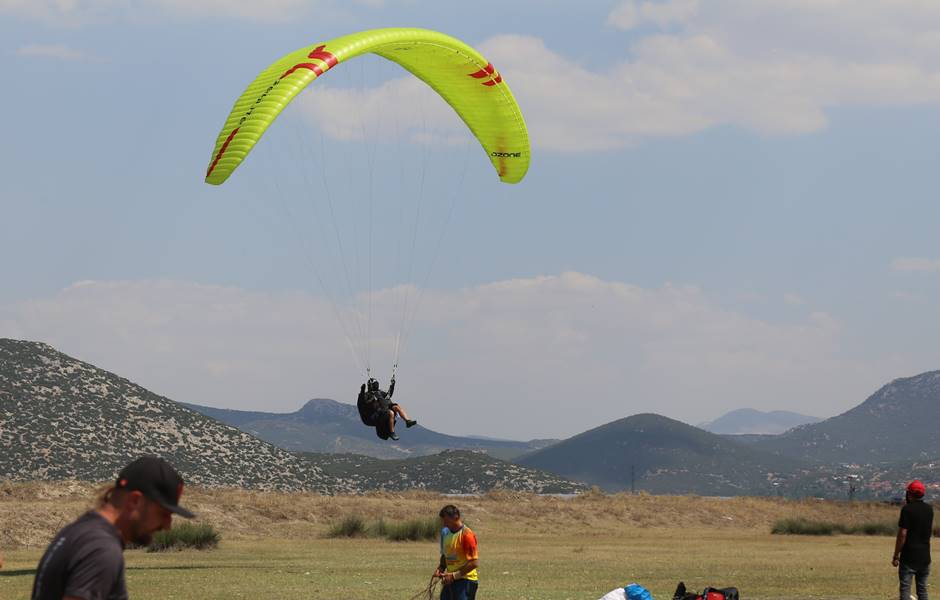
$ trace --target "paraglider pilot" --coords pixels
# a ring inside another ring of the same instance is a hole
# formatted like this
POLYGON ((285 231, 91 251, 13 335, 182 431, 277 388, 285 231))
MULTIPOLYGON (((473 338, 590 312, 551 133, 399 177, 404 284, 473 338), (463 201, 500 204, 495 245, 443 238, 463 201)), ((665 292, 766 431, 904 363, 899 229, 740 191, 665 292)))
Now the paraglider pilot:
POLYGON ((378 380, 371 378, 367 382, 361 385, 357 401, 357 407, 363 424, 368 426, 375 427, 377 436, 384 440, 390 439, 398 441, 399 437, 395 432, 396 417, 401 417, 409 428, 417 424, 417 420, 410 420, 405 411, 400 405, 391 401, 395 386, 395 380, 393 376, 387 392, 380 389, 378 380))

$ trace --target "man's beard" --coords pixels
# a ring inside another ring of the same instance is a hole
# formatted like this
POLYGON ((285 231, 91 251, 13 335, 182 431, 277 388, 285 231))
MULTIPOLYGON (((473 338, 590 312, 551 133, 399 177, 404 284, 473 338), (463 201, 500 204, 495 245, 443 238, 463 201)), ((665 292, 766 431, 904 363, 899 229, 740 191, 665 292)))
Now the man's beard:
POLYGON ((143 531, 141 522, 133 523, 133 528, 131 542, 136 545, 143 546, 149 546, 153 540, 153 536, 152 532, 143 531))
POLYGON ((148 521, 152 507, 148 506, 146 508, 137 520, 131 523, 131 542, 140 546, 149 546, 153 539, 153 530, 145 529, 143 524, 148 521))

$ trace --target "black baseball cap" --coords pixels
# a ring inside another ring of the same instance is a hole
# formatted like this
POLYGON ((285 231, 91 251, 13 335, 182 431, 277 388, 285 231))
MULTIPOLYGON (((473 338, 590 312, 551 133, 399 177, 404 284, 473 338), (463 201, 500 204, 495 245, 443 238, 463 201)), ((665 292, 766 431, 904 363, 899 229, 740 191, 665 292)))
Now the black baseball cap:
POLYGON ((132 491, 140 491, 144 496, 160 505, 166 509, 185 518, 193 518, 195 514, 178 505, 184 486, 183 479, 175 469, 164 459, 154 455, 145 455, 133 461, 120 471, 116 484, 116 488, 132 491))

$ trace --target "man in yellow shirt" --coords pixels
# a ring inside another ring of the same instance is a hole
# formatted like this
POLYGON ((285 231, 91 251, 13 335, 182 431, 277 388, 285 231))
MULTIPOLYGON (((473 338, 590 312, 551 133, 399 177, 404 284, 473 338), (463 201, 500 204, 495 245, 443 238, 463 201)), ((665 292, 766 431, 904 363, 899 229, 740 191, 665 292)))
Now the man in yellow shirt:
POLYGON ((434 576, 441 577, 444 586, 439 600, 475 600, 478 583, 478 552, 476 535, 462 523, 459 509, 453 505, 447 505, 441 509, 439 515, 444 526, 441 532, 440 543, 441 553, 439 565, 434 576))

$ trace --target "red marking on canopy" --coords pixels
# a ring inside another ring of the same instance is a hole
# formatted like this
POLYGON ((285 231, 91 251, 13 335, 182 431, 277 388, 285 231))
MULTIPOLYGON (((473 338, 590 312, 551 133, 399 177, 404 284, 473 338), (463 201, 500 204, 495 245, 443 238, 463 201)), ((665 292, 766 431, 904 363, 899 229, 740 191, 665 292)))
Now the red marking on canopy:
POLYGON ((206 175, 207 179, 211 174, 221 158, 227 149, 232 140, 239 130, 237 126, 229 135, 223 144, 212 163, 208 169, 206 175))
POLYGON ((320 45, 307 55, 310 58, 317 59, 322 61, 327 64, 327 69, 331 68, 337 64, 338 64, 338 59, 331 53, 323 50, 326 45, 320 45))
POLYGON ((308 69, 313 71, 318 77, 338 63, 338 59, 331 53, 324 50, 325 45, 320 45, 308 54, 308 58, 316 59, 322 61, 325 65, 325 69, 314 63, 300 63, 295 65, 285 72, 279 79, 285 78, 299 69, 308 69))
POLYGON ((486 67, 475 72, 469 74, 469 76, 478 79, 488 78, 486 81, 481 82, 482 85, 489 86, 493 86, 502 82, 501 76, 495 69, 492 63, 487 63, 486 67))
POLYGON ((479 79, 487 77, 493 74, 496 68, 489 62, 484 68, 477 71, 473 73, 469 74, 469 76, 479 79))

